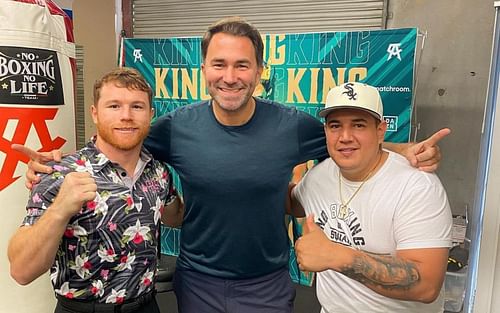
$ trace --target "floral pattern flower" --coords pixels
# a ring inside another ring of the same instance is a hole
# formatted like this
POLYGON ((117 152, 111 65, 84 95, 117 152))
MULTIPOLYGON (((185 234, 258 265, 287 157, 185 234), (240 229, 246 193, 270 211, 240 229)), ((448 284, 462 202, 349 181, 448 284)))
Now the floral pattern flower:
POLYGON ((112 303, 119 304, 123 303, 124 299, 125 299, 126 291, 125 289, 120 289, 122 290, 117 291, 114 289, 112 289, 111 294, 111 295, 106 298, 106 303, 112 303))
POLYGON ((84 255, 83 258, 81 255, 77 255, 75 259, 74 264, 70 265, 70 268, 76 271, 77 275, 81 278, 84 278, 89 275, 92 265, 89 261, 89 257, 84 255))
POLYGON ((163 201, 158 197, 157 196, 155 206, 152 206, 150 209, 154 211, 154 219, 155 223, 158 223, 159 220, 163 211, 163 201))
POLYGON ((68 225, 64 233, 64 236, 68 238, 78 237, 87 236, 88 234, 85 228, 82 227, 76 223, 74 224, 68 225))
POLYGON ((74 298, 75 294, 77 291, 77 289, 73 288, 69 288, 69 282, 64 282, 61 287, 60 289, 55 289, 55 292, 58 294, 70 299, 74 298))
POLYGON ((141 224, 139 220, 137 220, 135 225, 133 226, 128 227, 123 233, 123 235, 122 242, 126 243, 132 241, 136 244, 140 244, 141 243, 145 240, 151 240, 151 238, 150 231, 151 231, 150 227, 146 226, 141 226, 141 224))
POLYGON ((153 282, 154 272, 152 271, 147 271, 141 276, 139 288, 139 293, 140 293, 149 288, 153 282))
POLYGON ((89 160, 88 160, 84 157, 81 158, 76 160, 75 161, 73 165, 76 172, 87 172, 92 174, 93 172, 92 164, 91 164, 89 160))
POLYGON ((135 254, 129 253, 126 255, 124 255, 120 257, 120 262, 118 266, 115 269, 119 272, 126 270, 126 269, 131 270, 132 270, 132 265, 134 262, 136 258, 135 254))
POLYGON ((114 262, 115 259, 117 255, 113 249, 111 248, 107 249, 102 245, 101 245, 98 251, 98 255, 100 258, 101 259, 100 262, 114 262))
POLYGON ((57 261, 55 261, 53 266, 53 270, 51 272, 50 277, 51 281, 53 284, 55 283, 57 278, 59 274, 59 262, 57 261))
POLYGON ((90 290, 90 292, 97 297, 101 297, 104 293, 104 286, 102 281, 100 280, 95 280, 97 281, 93 281, 90 290))
POLYGON ((95 197, 94 200, 87 202, 87 207, 89 210, 93 210, 95 214, 99 214, 104 216, 107 214, 109 206, 108 205, 107 201, 110 197, 110 193, 108 191, 105 191, 101 192, 97 192, 95 197))

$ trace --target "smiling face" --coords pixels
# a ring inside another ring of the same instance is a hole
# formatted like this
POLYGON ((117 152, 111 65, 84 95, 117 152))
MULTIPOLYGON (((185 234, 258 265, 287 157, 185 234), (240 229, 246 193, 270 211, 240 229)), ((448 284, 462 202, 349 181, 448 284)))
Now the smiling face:
POLYGON ((378 163, 380 156, 380 146, 383 141, 386 129, 386 123, 383 121, 379 122, 370 114, 364 111, 356 109, 339 109, 331 112, 326 118, 325 131, 328 151, 330 156, 340 168, 343 176, 352 181, 362 181, 378 163))
POLYGON ((103 153, 111 153, 114 151, 129 151, 133 150, 140 151, 143 142, 149 131, 151 119, 153 115, 153 111, 149 102, 149 97, 147 92, 135 89, 118 86, 115 82, 111 81, 102 84, 100 91, 100 96, 96 104, 92 105, 91 110, 92 117, 97 129, 97 139, 96 144, 103 153))
POLYGON ((257 59, 255 53, 255 49, 252 42, 248 37, 242 36, 237 36, 224 33, 217 33, 211 39, 207 49, 207 53, 202 68, 209 93, 213 100, 214 110, 216 114, 239 116, 246 120, 253 114, 253 108, 254 102, 252 95, 256 87, 259 82, 262 71, 262 66, 257 64, 257 59))

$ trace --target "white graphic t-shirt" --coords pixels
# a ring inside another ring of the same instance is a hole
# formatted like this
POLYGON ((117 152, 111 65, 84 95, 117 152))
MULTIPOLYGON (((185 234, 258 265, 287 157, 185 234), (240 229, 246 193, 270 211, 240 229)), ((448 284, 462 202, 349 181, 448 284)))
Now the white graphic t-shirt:
MULTIPOLYGON (((396 250, 407 249, 451 247, 451 213, 444 188, 436 175, 423 172, 411 167, 405 158, 389 151, 389 157, 381 168, 370 178, 365 183, 349 204, 345 215, 340 211, 341 201, 339 194, 339 169, 332 159, 325 160, 310 170, 293 191, 305 209, 307 215, 314 214, 314 219, 331 241, 355 247, 367 252, 385 255, 394 255, 396 250)), ((317 294, 324 313, 382 312, 429 313, 443 312, 443 290, 436 301, 430 304, 392 299, 378 294, 362 284, 335 271, 329 270, 317 274, 317 294)), ((361 182, 351 182, 342 177, 342 200, 347 201, 357 189, 361 182)))

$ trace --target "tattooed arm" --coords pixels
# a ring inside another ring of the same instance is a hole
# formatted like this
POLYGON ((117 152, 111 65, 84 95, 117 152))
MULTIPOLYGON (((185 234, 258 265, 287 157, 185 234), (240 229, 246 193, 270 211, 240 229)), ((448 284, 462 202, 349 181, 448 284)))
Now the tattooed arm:
POLYGON ((369 288, 382 295, 396 299, 417 301, 427 303, 434 301, 440 293, 446 270, 448 252, 447 248, 414 249, 410 250, 398 250, 395 256, 383 256, 355 250, 347 248, 350 252, 345 253, 347 257, 344 263, 333 269, 345 275, 362 283, 369 288))
POLYGON ((442 286, 446 270, 448 248, 438 248, 403 250, 398 250, 395 256, 382 256, 353 249, 330 241, 319 227, 313 222, 312 218, 308 217, 304 226, 304 234, 296 243, 295 247, 300 270, 318 272, 326 270, 334 270, 363 284, 367 287, 380 294, 391 298, 429 303, 435 300, 439 294, 442 286))

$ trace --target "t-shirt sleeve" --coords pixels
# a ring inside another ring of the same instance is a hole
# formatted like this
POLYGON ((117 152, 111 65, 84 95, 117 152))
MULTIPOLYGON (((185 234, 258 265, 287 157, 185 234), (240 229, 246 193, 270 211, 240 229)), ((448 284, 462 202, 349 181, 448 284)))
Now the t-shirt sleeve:
POLYGON ((55 170, 52 174, 43 174, 39 183, 34 186, 30 193, 26 207, 26 215, 23 221, 22 225, 32 225, 42 216, 49 206, 53 203, 54 199, 57 195, 63 181, 64 176, 59 171, 55 170))
POLYGON ((451 232, 452 220, 451 211, 445 191, 437 176, 433 174, 419 173, 417 180, 402 201, 400 210, 395 217, 395 221, 394 230, 397 243, 397 249, 406 249, 451 247, 451 232), (429 180, 425 183, 421 180, 429 180))
POLYGON ((329 156, 326 148, 326 142, 323 125, 319 120, 304 112, 298 111, 298 131, 299 145, 300 163, 310 160, 324 160, 329 156))
POLYGON ((144 142, 144 145, 148 151, 152 154, 155 159, 165 162, 170 163, 170 152, 171 124, 174 112, 170 113, 162 116, 155 121, 151 127, 149 134, 144 142))
POLYGON ((292 191, 293 196, 298 200, 303 207, 307 216, 313 213, 312 206, 316 203, 314 202, 320 201, 321 197, 317 192, 314 186, 316 185, 315 179, 317 179, 314 174, 315 170, 311 170, 306 172, 304 176, 297 184, 292 191), (315 196, 317 199, 316 201, 314 200, 315 196))

